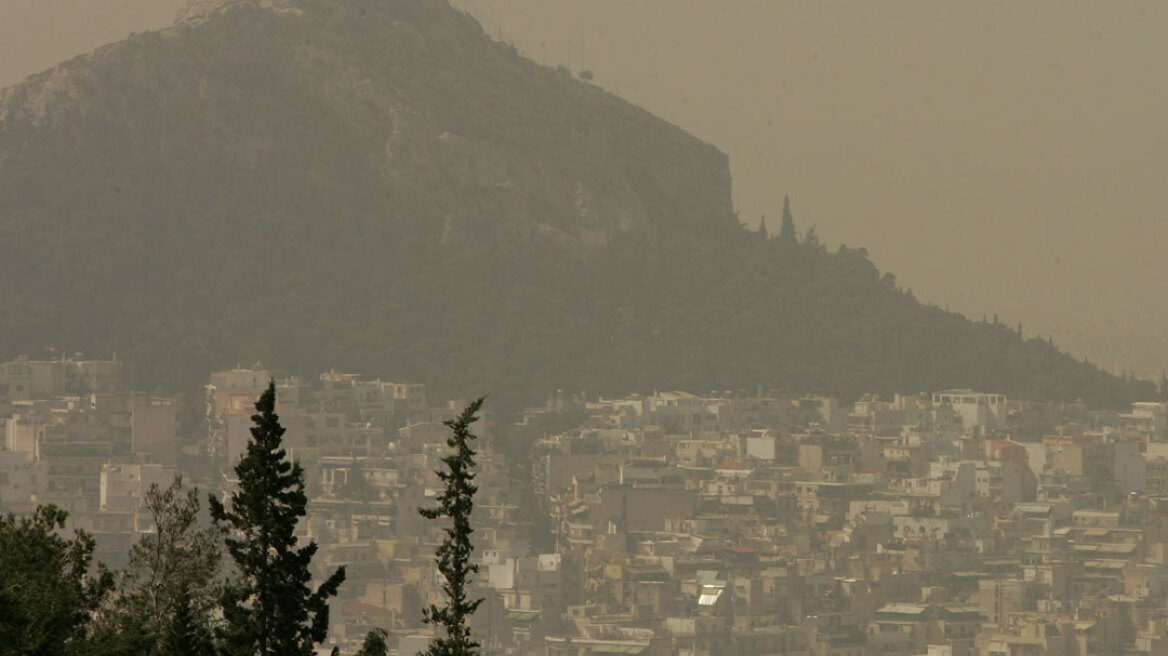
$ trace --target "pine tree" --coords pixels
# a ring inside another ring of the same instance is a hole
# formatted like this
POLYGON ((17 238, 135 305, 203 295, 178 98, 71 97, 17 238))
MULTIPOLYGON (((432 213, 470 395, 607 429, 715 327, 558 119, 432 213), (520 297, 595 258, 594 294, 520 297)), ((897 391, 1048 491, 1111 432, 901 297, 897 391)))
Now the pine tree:
POLYGON ((781 227, 778 237, 780 242, 787 244, 795 244, 797 240, 796 228, 794 222, 791 210, 788 196, 784 196, 781 227))
POLYGON ((238 571, 238 576, 227 584, 222 603, 225 626, 221 635, 224 653, 266 656, 312 655, 315 645, 326 640, 329 614, 327 604, 345 578, 345 568, 339 568, 313 592, 309 565, 318 548, 314 541, 300 548, 294 532, 299 519, 305 516, 307 503, 303 471, 298 462, 289 462, 281 445, 284 430, 275 413, 276 394, 274 380, 257 402, 247 453, 235 468, 239 481, 238 490, 230 497, 230 511, 213 495, 210 499, 211 515, 218 525, 225 525, 232 535, 224 541, 238 571))
POLYGON ((470 518, 473 510, 473 497, 477 490, 473 482, 476 452, 469 446, 476 436, 470 432, 470 426, 478 420, 477 414, 485 399, 481 397, 466 407, 457 419, 444 422, 452 431, 446 443, 456 452, 442 459, 447 471, 436 471, 446 488, 437 498, 438 506, 434 508, 420 508, 419 512, 428 519, 450 518, 450 526, 444 529, 447 536, 435 552, 435 560, 445 580, 443 587, 448 602, 442 608, 434 605, 424 609, 424 623, 443 626, 446 634, 431 641, 426 656, 477 656, 480 644, 470 638, 469 618, 477 609, 482 600, 468 600, 467 591, 470 575, 478 571, 478 566, 469 562, 472 551, 470 518))
POLYGON ((183 588, 178 591, 173 607, 171 616, 164 618, 167 622, 166 630, 162 636, 160 653, 169 656, 213 656, 214 650, 210 633, 197 611, 189 589, 183 588))

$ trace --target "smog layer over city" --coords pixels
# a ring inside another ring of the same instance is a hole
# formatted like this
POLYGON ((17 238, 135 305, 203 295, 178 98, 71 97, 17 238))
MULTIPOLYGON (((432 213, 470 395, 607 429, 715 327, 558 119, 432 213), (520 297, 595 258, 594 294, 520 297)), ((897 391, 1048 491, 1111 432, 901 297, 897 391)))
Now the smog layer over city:
POLYGON ((1168 151, 1168 3, 676 0, 0 0, 0 654, 298 656, 1168 656, 1168 224, 1162 220, 1168 151))

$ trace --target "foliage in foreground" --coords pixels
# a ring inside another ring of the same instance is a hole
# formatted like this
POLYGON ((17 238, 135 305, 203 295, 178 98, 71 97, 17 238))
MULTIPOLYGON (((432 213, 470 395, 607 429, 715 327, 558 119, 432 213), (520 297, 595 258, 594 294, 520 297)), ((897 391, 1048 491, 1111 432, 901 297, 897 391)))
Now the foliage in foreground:
POLYGON ((388 656, 389 649, 387 643, 388 632, 384 629, 378 628, 367 633, 362 646, 356 656, 388 656))
POLYGON ((346 577, 342 566, 314 591, 309 566, 319 546, 314 541, 300 547, 295 532, 299 520, 307 514, 304 473, 299 463, 289 462, 281 445, 284 431, 275 412, 276 393, 273 381, 256 403, 248 451, 235 468, 239 481, 237 491, 229 498, 230 509, 213 496, 209 499, 213 520, 231 533, 224 541, 239 574, 225 586, 222 601, 224 625, 221 631, 225 654, 272 656, 308 655, 328 636, 328 603, 346 577))
MULTIPOLYGON (((185 489, 180 476, 165 490, 153 485, 144 498, 156 529, 131 548, 128 568, 117 577, 101 565, 93 566, 94 538, 82 530, 69 539, 62 535, 68 513, 54 506, 42 506, 30 517, 0 516, 0 653, 36 656, 229 656, 309 656, 328 635, 328 603, 346 576, 342 566, 314 591, 309 566, 318 548, 314 541, 300 547, 294 532, 300 518, 306 515, 305 475, 298 463, 288 462, 280 441, 284 432, 275 413, 275 386, 271 383, 257 403, 248 451, 235 470, 240 484, 226 506, 213 496, 209 497, 213 526, 200 526, 198 489, 185 489), (234 562, 234 575, 224 581, 219 572, 223 545, 234 562)), ((388 652, 385 630, 371 630, 360 653, 364 656, 383 656, 388 652)))
POLYGON ((79 531, 69 540, 57 532, 64 528, 67 512, 49 504, 39 507, 32 517, 19 517, 9 514, 0 519, 0 649, 13 654, 51 655, 77 653, 89 637, 90 617, 99 607, 113 588, 113 576, 102 568, 93 576, 89 575, 95 543, 89 534, 79 531))
POLYGON ((154 521, 156 532, 145 536, 131 549, 126 580, 128 591, 126 600, 129 611, 146 622, 151 645, 158 654, 212 654, 211 627, 219 593, 218 576, 221 558, 220 534, 214 527, 199 527, 199 504, 197 488, 184 490, 181 475, 165 490, 153 485, 144 499, 154 521))

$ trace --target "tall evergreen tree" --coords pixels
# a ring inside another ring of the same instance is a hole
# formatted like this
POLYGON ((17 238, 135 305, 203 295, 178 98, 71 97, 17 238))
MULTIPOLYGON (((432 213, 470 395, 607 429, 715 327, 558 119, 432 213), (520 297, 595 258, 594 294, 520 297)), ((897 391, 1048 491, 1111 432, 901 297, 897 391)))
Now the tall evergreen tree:
POLYGON ((790 207, 789 196, 784 196, 782 215, 782 221, 778 238, 782 243, 791 244, 797 243, 797 235, 792 213, 790 207))
POLYGON ((238 490, 230 497, 230 511, 214 495, 210 499, 211 514, 216 523, 226 526, 231 535, 224 541, 239 573, 226 587, 222 602, 225 625, 221 635, 224 653, 254 656, 306 656, 314 652, 314 645, 326 640, 328 627, 328 599, 335 595, 346 574, 342 566, 314 591, 309 566, 318 548, 314 541, 300 547, 294 532, 299 519, 305 516, 307 503, 303 471, 298 462, 289 462, 281 445, 284 431, 275 412, 276 394, 274 380, 257 402, 247 453, 235 468, 239 481, 238 490))
POLYGON ((470 430, 470 426, 478 420, 477 414, 485 399, 481 397, 466 407, 458 418, 444 422, 452 431, 447 443, 455 452, 441 460, 447 468, 436 472, 445 485, 445 489, 437 498, 438 505, 434 508, 420 508, 419 512, 428 519, 450 518, 450 525, 444 529, 447 536, 435 552, 435 559, 439 570, 445 579, 443 589, 447 597, 447 603, 441 607, 434 605, 424 609, 424 623, 442 626, 446 635, 432 640, 426 656, 477 656, 480 644, 470 638, 469 617, 476 611, 482 600, 468 600, 467 592, 470 576, 478 570, 478 566, 470 562, 473 545, 470 538, 473 531, 469 522, 473 509, 473 497, 477 490, 473 482, 476 452, 469 445, 476 437, 470 430))

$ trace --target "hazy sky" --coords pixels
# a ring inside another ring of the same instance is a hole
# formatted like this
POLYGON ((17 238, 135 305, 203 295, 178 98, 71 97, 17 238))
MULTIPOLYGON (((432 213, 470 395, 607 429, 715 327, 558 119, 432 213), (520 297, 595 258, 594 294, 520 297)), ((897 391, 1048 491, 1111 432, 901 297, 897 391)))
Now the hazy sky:
MULTIPOLYGON (((714 143, 730 154, 739 211, 753 225, 764 212, 774 229, 783 194, 790 194, 799 227, 814 224, 826 243, 866 246, 879 268, 893 271, 918 297, 979 318, 996 312, 1008 323, 1023 322, 1026 334, 1054 335, 1055 343, 1116 370, 1125 368, 1156 376, 1168 362, 1168 226, 1161 214, 1168 202, 1168 82, 1160 69, 1168 59, 1168 3, 1030 2, 780 2, 772 0, 456 0, 476 13, 493 35, 501 34, 536 61, 592 70, 598 83, 714 143)), ((166 25, 182 0, 0 0, 0 86, 131 32, 166 25)))

